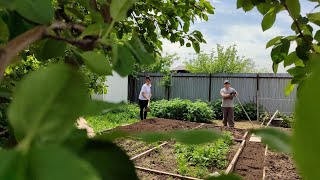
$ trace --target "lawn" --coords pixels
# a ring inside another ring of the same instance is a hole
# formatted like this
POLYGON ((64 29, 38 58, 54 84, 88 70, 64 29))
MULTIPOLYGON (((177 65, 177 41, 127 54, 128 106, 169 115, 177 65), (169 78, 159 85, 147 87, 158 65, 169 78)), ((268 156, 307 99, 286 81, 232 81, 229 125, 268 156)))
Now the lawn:
POLYGON ((139 121, 139 108, 137 105, 133 104, 128 104, 118 109, 103 113, 99 115, 86 117, 85 118, 89 125, 89 126, 93 128, 96 133, 107 129, 114 128, 118 126, 120 126, 134 123, 139 121))

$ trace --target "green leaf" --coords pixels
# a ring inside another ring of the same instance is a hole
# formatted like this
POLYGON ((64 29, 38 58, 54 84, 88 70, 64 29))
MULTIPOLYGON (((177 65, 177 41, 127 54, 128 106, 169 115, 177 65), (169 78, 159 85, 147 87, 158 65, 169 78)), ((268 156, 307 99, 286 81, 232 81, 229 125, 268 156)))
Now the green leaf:
POLYGON ((267 43, 266 48, 268 48, 280 42, 280 40, 284 37, 282 36, 278 36, 272 39, 267 43))
POLYGON ((118 147, 113 143, 99 140, 88 140, 83 150, 78 156, 85 159, 92 164, 94 168, 98 171, 100 176, 105 180, 110 179, 123 179, 123 180, 127 179, 138 180, 134 166, 133 162, 130 159, 122 149, 118 147))
POLYGON ((88 99, 86 91, 86 87, 84 82, 79 73, 63 64, 57 64, 55 65, 51 65, 43 69, 33 72, 26 76, 18 85, 15 91, 12 102, 9 108, 8 113, 9 120, 15 131, 16 138, 20 140, 28 135, 32 138, 46 139, 59 140, 64 138, 71 130, 76 120, 84 110, 88 99))
POLYGON ((106 111, 119 108, 123 106, 125 104, 121 103, 111 103, 103 101, 94 100, 90 100, 87 105, 87 106, 83 112, 82 115, 85 116, 91 116, 95 115, 100 114, 104 111, 106 111))
POLYGON ((185 42, 184 39, 180 39, 179 42, 180 42, 180 46, 184 46, 185 42))
POLYGON ((11 0, 0 0, 0 7, 7 8, 11 10, 14 9, 15 5, 15 1, 11 0))
POLYGON ((25 168, 23 163, 25 160, 24 158, 18 151, 14 150, 9 150, 11 151, 5 150, 0 150, 0 157, 1 161, 0 166, 0 179, 7 180, 24 180, 25 178, 25 168))
POLYGON ((294 68, 290 68, 290 69, 286 71, 291 75, 294 76, 299 75, 303 75, 307 73, 307 69, 304 67, 292 67, 294 68))
POLYGON ((294 63, 296 67, 297 66, 304 67, 305 66, 303 61, 300 59, 294 63))
POLYGON ((284 63, 284 67, 285 67, 289 66, 293 64, 297 61, 300 60, 296 54, 296 52, 292 52, 285 58, 284 63))
POLYGON ((8 41, 10 36, 10 32, 8 27, 6 23, 3 21, 1 17, 0 18, 0 45, 3 41, 4 43, 8 41))
POLYGON ((257 5, 257 8, 259 12, 263 15, 264 15, 269 11, 271 7, 271 3, 259 3, 261 4, 257 5))
POLYGON ((278 71, 278 67, 279 65, 275 63, 273 63, 272 68, 274 73, 276 74, 278 71))
POLYGON ((310 77, 304 82, 303 86, 299 86, 298 92, 302 95, 296 103, 296 117, 294 126, 293 141, 293 155, 303 179, 318 179, 319 175, 319 169, 318 167, 320 159, 319 153, 320 151, 320 146, 319 141, 316 140, 320 138, 319 129, 320 124, 319 117, 320 113, 318 103, 320 99, 320 96, 314 94, 320 90, 320 84, 316 82, 320 82, 320 66, 318 62, 320 61, 320 56, 318 55, 309 60, 313 62, 312 66, 312 73, 310 77))
POLYGON ((100 53, 92 51, 88 51, 81 54, 81 56, 83 59, 86 65, 91 71, 100 75, 112 75, 112 69, 109 62, 107 57, 104 55, 100 53))
POLYGON ((134 2, 134 0, 116 0, 111 2, 110 12, 113 19, 117 21, 121 21, 127 17, 127 11, 130 9, 134 2))
POLYGON ((106 33, 107 28, 108 30, 108 25, 103 23, 95 23, 90 25, 82 32, 81 37, 82 38, 89 35, 95 35, 99 37, 100 37, 105 33, 106 33))
POLYGON ((316 41, 320 42, 320 30, 318 30, 315 35, 314 38, 316 41))
POLYGON ((200 53, 200 46, 199 42, 195 41, 193 41, 192 44, 193 47, 196 52, 196 53, 200 53))
POLYGON ((188 32, 189 30, 190 25, 190 21, 188 21, 184 23, 183 26, 183 30, 184 32, 188 32))
POLYGON ((290 14, 294 19, 298 19, 300 15, 300 11, 301 9, 299 0, 289 0, 287 1, 286 1, 288 9, 288 10, 290 14))
POLYGON ((146 50, 144 46, 141 42, 137 37, 133 37, 131 40, 126 43, 126 44, 129 48, 137 61, 140 64, 144 64, 149 65, 155 62, 155 58, 148 52, 146 50))
POLYGON ((272 12, 270 13, 269 11, 264 17, 262 21, 262 24, 261 24, 263 31, 265 31, 271 28, 273 25, 276 19, 276 14, 272 12))
POLYGON ((316 12, 318 13, 311 13, 307 15, 310 22, 312 22, 317 25, 320 26, 320 12, 316 12))
POLYGON ((287 133, 282 130, 274 128, 262 128, 260 129, 256 129, 251 131, 256 135, 261 137, 263 143, 268 145, 271 149, 281 152, 287 153, 291 153, 291 138, 287 133))
POLYGON ((0 87, 0 97, 11 98, 12 98, 12 90, 8 89, 10 88, 0 87))
POLYGON ((205 14, 202 15, 202 16, 205 21, 208 21, 208 16, 205 14))
POLYGON ((286 97, 290 95, 293 91, 296 85, 297 84, 292 84, 291 82, 293 81, 290 80, 285 88, 285 92, 284 90, 285 94, 286 97))
POLYGON ((186 43, 186 47, 191 47, 191 43, 186 43))
POLYGON ((30 179, 53 180, 63 179, 68 180, 66 179, 89 180, 100 180, 100 178, 95 170, 90 164, 64 149, 60 147, 52 145, 40 146, 42 147, 33 146, 30 151, 29 155, 28 172, 28 176, 30 179))
POLYGON ((237 9, 244 7, 243 6, 243 1, 245 0, 237 0, 237 9))
POLYGON ((83 13, 76 8, 70 8, 66 6, 64 8, 65 10, 67 15, 69 15, 69 14, 73 17, 78 18, 83 21, 85 20, 85 17, 83 13))
POLYGON ((254 6, 251 1, 252 0, 243 0, 243 5, 242 6, 244 11, 246 12, 251 10, 255 7, 254 6))
POLYGON ((285 59, 288 54, 290 46, 290 41, 289 41, 286 39, 282 39, 280 44, 277 45, 272 49, 271 54, 272 61, 277 64, 281 63, 285 59))
POLYGON ((215 131, 211 130, 192 130, 188 131, 182 131, 162 132, 152 132, 142 133, 135 136, 139 138, 142 140, 147 142, 151 142, 164 141, 174 139, 178 142, 180 142, 186 144, 202 144, 212 142, 222 137, 220 134, 215 131))
POLYGON ((211 177, 205 179, 207 180, 239 180, 243 179, 239 176, 235 174, 233 174, 223 175, 225 174, 221 175, 217 177, 211 177))
POLYGON ((113 68, 120 76, 124 77, 132 73, 135 61, 135 60, 131 52, 129 47, 126 45, 115 44, 113 47, 112 52, 112 60, 113 68))
POLYGON ((40 54, 41 52, 41 60, 45 60, 58 57, 61 57, 65 55, 65 51, 66 51, 67 44, 61 41, 53 40, 54 39, 49 39, 45 41, 42 48, 41 49, 40 54))
POLYGON ((15 0, 15 9, 19 14, 28 19, 37 23, 42 24, 48 24, 53 20, 54 14, 54 9, 51 0, 15 0))

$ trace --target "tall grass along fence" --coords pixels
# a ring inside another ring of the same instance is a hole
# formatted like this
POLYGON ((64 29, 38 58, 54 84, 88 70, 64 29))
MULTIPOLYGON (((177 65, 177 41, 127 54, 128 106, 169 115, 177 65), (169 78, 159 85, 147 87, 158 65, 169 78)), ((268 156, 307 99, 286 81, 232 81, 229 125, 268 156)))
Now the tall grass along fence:
MULTIPOLYGON (((243 103, 253 102, 258 106, 260 105, 264 108, 263 111, 267 111, 273 113, 277 110, 286 114, 292 114, 294 108, 296 93, 296 88, 290 96, 286 97, 284 93, 284 89, 292 77, 288 74, 241 74, 198 74, 182 73, 172 74, 171 83, 171 87, 165 87, 160 84, 163 77, 163 75, 159 73, 142 73, 137 78, 129 77, 128 82, 128 100, 131 102, 138 102, 138 97, 141 87, 145 80, 145 76, 150 76, 152 79, 152 92, 154 100, 160 100, 164 99, 168 100, 177 98, 186 99, 193 101, 199 100, 211 102, 221 99, 220 94, 220 90, 223 86, 223 81, 226 79, 230 80, 232 87, 238 91, 240 101, 243 103)), ((261 108, 256 107, 258 116, 261 108)), ((236 98, 234 102, 237 102, 236 98)))

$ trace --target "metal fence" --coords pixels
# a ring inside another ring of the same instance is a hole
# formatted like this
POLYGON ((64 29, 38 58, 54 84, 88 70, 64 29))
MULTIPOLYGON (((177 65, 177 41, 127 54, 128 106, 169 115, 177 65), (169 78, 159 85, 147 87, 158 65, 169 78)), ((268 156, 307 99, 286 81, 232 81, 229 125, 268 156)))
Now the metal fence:
POLYGON ((288 98, 284 94, 284 90, 287 84, 292 78, 289 74, 276 74, 278 75, 270 74, 196 74, 184 73, 172 74, 172 86, 167 89, 159 84, 164 76, 158 73, 142 73, 136 78, 129 77, 128 96, 128 100, 132 102, 138 102, 138 97, 141 87, 145 81, 145 76, 150 76, 152 80, 152 92, 154 100, 179 98, 192 100, 213 101, 221 98, 220 94, 220 90, 223 86, 223 81, 226 79, 230 80, 232 87, 236 89, 239 94, 239 98, 241 102, 253 102, 260 105, 270 112, 275 112, 276 110, 288 114, 292 114, 294 108, 296 93, 296 88, 288 98))

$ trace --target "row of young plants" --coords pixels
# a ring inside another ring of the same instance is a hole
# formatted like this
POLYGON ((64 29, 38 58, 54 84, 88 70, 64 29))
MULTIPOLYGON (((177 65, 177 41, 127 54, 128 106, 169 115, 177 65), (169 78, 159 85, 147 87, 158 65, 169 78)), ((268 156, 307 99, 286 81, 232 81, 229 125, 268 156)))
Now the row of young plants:
MULTIPOLYGON (((207 102, 197 101, 193 102, 189 100, 175 99, 170 100, 162 100, 151 103, 151 107, 152 115, 156 117, 163 118, 182 120, 198 122, 208 122, 214 119, 223 119, 223 114, 221 108, 221 100, 217 100, 212 102, 207 102)), ((255 120, 257 119, 256 108, 256 103, 247 103, 243 105, 248 115, 249 115, 250 119, 255 120)), ((235 116, 235 120, 246 120, 248 119, 245 113, 239 104, 235 104, 234 110, 235 116)))
POLYGON ((199 145, 185 145, 177 143, 175 146, 176 159, 178 164, 178 171, 180 175, 195 177, 200 178, 204 178, 210 174, 210 170, 219 170, 217 171, 223 170, 227 167, 228 163, 227 156, 230 150, 230 146, 233 144, 232 135, 230 132, 223 132, 223 138, 219 139, 214 142, 209 144, 199 145))

